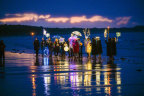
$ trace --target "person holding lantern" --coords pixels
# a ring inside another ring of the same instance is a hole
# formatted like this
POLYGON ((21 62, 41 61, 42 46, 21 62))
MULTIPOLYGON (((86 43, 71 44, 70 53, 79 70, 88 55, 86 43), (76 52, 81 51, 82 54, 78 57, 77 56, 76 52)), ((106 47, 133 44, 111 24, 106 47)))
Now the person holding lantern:
POLYGON ((91 43, 90 38, 87 38, 84 42, 85 46, 85 50, 88 55, 88 56, 86 57, 91 58, 91 51, 92 47, 91 49, 91 43))
POLYGON ((96 54, 99 55, 98 57, 100 61, 101 58, 102 50, 102 46, 101 42, 100 37, 96 37, 96 54))
POLYGON ((80 38, 78 38, 79 48, 79 58, 82 58, 82 49, 83 45, 81 41, 80 42, 80 38))
POLYGON ((97 47, 95 38, 92 38, 92 54, 94 59, 96 59, 97 50, 96 49, 97 47))

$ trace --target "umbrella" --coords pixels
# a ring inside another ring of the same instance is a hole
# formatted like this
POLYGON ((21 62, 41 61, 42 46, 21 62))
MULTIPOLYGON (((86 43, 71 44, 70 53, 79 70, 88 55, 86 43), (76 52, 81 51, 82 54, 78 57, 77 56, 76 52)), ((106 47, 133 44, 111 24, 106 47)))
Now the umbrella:
POLYGON ((77 36, 82 36, 82 34, 78 31, 74 31, 71 33, 77 36))
POLYGON ((65 38, 60 37, 59 41, 61 42, 59 43, 63 43, 65 40, 65 38))
POLYGON ((62 36, 55 35, 51 38, 55 38, 60 39, 61 37, 62 36))

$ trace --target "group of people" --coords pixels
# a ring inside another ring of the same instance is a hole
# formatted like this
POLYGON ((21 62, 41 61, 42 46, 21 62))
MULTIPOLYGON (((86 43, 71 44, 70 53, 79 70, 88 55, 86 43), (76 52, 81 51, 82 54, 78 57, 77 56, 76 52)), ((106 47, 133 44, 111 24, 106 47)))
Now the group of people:
MULTIPOLYGON (((48 53, 49 57, 52 57, 52 53, 53 54, 56 56, 60 56, 65 57, 66 53, 68 53, 68 56, 71 58, 72 57, 76 59, 78 58, 82 58, 83 53, 82 49, 83 51, 83 44, 80 40, 80 38, 74 39, 72 40, 68 39, 68 41, 60 42, 58 38, 57 37, 53 43, 50 37, 46 40, 45 41, 43 37, 41 42, 36 38, 34 42, 34 49, 36 53, 36 56, 38 56, 39 49, 41 48, 42 54, 43 55, 45 54, 45 50, 48 49, 48 53)), ((98 58, 101 59, 101 54, 103 53, 102 49, 102 45, 101 42, 100 37, 92 38, 92 41, 89 37, 84 40, 85 51, 87 54, 87 58, 91 59, 91 54, 95 60, 97 55, 98 55, 98 58)), ((105 41, 107 45, 107 56, 111 57, 110 58, 110 59, 114 59, 113 58, 116 54, 116 39, 114 38, 108 38, 108 40, 105 39, 105 41)))
POLYGON ((58 38, 57 37, 53 43, 51 39, 52 38, 49 38, 46 40, 45 41, 43 37, 41 42, 39 42, 39 41, 36 37, 34 43, 34 48, 36 55, 37 56, 38 56, 39 50, 40 48, 41 50, 42 56, 44 56, 45 54, 46 49, 47 50, 48 50, 47 52, 49 53, 47 54, 46 55, 49 55, 49 57, 52 57, 52 53, 53 54, 56 56, 60 56, 65 57, 66 53, 68 53, 69 57, 71 57, 78 58, 76 57, 82 58, 82 45, 83 45, 81 41, 79 40, 81 39, 69 40, 67 42, 63 41, 65 42, 60 42, 58 38))

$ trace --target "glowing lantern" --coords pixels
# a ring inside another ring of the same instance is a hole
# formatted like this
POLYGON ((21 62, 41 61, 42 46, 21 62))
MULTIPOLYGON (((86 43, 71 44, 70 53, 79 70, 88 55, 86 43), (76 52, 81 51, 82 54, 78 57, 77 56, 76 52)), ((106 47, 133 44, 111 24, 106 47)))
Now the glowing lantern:
POLYGON ((69 50, 68 46, 65 46, 64 49, 64 51, 68 51, 69 50))
POLYGON ((119 37, 121 36, 121 32, 116 32, 116 36, 119 37))
POLYGON ((46 36, 47 38, 51 36, 50 35, 49 33, 46 33, 46 36))
POLYGON ((81 46, 84 44, 80 43, 80 47, 81 46))
POLYGON ((43 29, 43 35, 46 35, 47 33, 45 29, 43 29))
POLYGON ((107 30, 105 28, 104 35, 105 39, 107 36, 107 30))
POLYGON ((36 34, 33 32, 31 32, 31 35, 34 36, 36 34))

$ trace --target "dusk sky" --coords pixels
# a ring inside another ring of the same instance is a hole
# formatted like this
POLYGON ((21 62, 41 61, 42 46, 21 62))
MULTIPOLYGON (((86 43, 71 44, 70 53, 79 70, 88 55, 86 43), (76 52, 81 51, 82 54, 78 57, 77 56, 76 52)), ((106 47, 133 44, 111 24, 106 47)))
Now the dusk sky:
POLYGON ((90 28, 94 27, 101 28, 109 26, 112 27, 132 27, 138 25, 144 25, 144 8, 143 3, 144 5, 144 0, 0 0, 0 24, 12 24, 31 25, 35 26, 52 27, 61 27, 65 28, 74 27, 85 27, 90 28))

